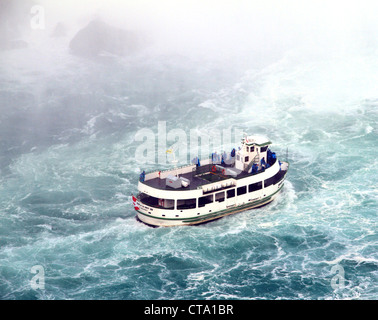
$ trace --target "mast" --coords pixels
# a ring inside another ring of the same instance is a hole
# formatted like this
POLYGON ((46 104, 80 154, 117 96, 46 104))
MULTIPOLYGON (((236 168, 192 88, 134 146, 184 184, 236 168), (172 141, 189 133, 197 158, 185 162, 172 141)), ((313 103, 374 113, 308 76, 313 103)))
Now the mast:
POLYGON ((178 177, 177 166, 178 160, 176 160, 175 155, 175 153, 176 147, 172 147, 171 145, 171 148, 167 150, 166 151, 167 154, 173 154, 173 160, 171 162, 174 164, 175 176, 178 177))

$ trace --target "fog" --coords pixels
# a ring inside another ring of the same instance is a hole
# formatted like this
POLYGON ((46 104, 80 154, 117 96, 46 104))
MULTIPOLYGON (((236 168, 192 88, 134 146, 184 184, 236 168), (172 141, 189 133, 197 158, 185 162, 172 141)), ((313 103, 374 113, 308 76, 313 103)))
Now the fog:
POLYGON ((367 97, 376 91, 377 65, 374 58, 378 51, 378 3, 374 1, 207 1, 94 0, 67 1, 39 0, 0 0, 0 106, 1 116, 0 165, 8 166, 13 156, 53 144, 77 141, 84 136, 95 136, 128 132, 132 136, 138 128, 157 126, 158 121, 168 121, 168 125, 188 130, 202 127, 215 121, 215 114, 219 121, 225 121, 229 114, 240 112, 249 101, 249 112, 256 118, 255 106, 261 99, 269 98, 266 103, 275 104, 277 95, 294 97, 296 101, 306 101, 329 107, 328 100, 352 95, 358 91, 367 97), (263 78, 270 68, 274 69, 275 79, 263 78), (319 91, 327 94, 319 98, 319 91), (269 81, 269 86, 260 86, 269 81))
POLYGON ((152 299, 327 299, 377 299, 377 264, 378 38, 378 1, 356 0, 118 0, 0 0, 0 299, 152 299), (269 137, 278 160, 288 160, 290 167, 282 192, 272 203, 256 210, 229 216, 194 229, 152 229, 137 223, 130 195, 137 194, 139 173, 173 168, 173 156, 166 153, 167 148, 173 148, 178 165, 190 163, 194 156, 208 157, 210 152, 227 153, 239 146, 242 133, 269 137), (32 266, 42 266, 46 271, 46 290, 35 290, 31 284, 36 278, 32 266), (336 289, 332 284, 345 267, 346 284, 336 289), (218 138, 204 148, 203 137, 218 138))
POLYGON ((263 63, 281 57, 285 51, 305 46, 309 48, 341 51, 364 48, 376 43, 378 37, 377 24, 378 5, 376 1, 278 1, 274 0, 262 1, 220 1, 206 0, 183 1, 163 0, 159 1, 143 0, 139 1, 131 0, 122 1, 107 0, 54 1, 50 0, 30 1, 19 1, 2 0, 2 3, 13 2, 12 9, 1 12, 7 23, 7 34, 12 35, 17 30, 22 39, 47 41, 59 22, 65 26, 67 37, 73 37, 76 32, 95 19, 99 19, 114 27, 136 31, 149 45, 149 49, 157 53, 173 53, 212 59, 239 58, 263 63), (28 21, 32 16, 28 7, 39 4, 45 9, 45 28, 41 30, 31 30, 28 21))

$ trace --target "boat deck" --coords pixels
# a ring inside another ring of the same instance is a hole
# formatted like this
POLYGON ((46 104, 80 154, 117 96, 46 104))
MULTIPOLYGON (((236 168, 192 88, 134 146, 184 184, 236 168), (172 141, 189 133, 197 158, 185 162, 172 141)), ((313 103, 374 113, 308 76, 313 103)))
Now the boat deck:
MULTIPOLYGON (((192 190, 198 189, 198 187, 219 181, 223 181, 231 178, 235 179, 239 179, 260 173, 262 169, 255 173, 247 173, 247 172, 235 169, 233 166, 221 165, 227 168, 231 168, 239 174, 236 177, 223 175, 221 172, 212 172, 212 165, 205 165, 196 168, 196 170, 188 173, 183 173, 178 176, 188 179, 190 181, 190 185, 187 187, 183 187, 176 189, 166 185, 166 179, 162 179, 158 177, 144 181, 143 183, 147 185, 156 189, 165 190, 175 191, 192 190)), ((172 169, 172 173, 174 176, 175 171, 172 169)))

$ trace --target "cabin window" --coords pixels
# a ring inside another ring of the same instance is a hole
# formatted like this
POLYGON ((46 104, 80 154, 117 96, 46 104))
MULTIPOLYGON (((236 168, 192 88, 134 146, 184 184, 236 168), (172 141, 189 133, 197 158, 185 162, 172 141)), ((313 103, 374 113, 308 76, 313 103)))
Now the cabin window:
POLYGON ((246 151, 249 152, 249 147, 246 147, 246 151))
POLYGON ((225 200, 225 193, 223 190, 222 192, 216 193, 215 196, 215 201, 222 202, 225 200))
POLYGON ((213 202, 213 194, 206 196, 204 196, 199 198, 198 207, 204 207, 205 205, 213 202))
POLYGON ((262 181, 252 184, 250 184, 248 190, 250 192, 256 191, 262 189, 262 181))
POLYGON ((158 198, 151 196, 148 195, 144 193, 141 193, 140 196, 140 201, 144 204, 148 206, 156 208, 160 208, 172 210, 174 209, 174 200, 172 199, 166 199, 158 198))
POLYGON ((158 201, 160 209, 161 208, 173 210, 175 205, 175 200, 171 199, 161 199, 161 197, 158 201))
POLYGON ((247 190, 247 186, 244 186, 237 188, 237 193, 238 197, 240 195, 246 194, 247 190))
POLYGON ((266 188, 273 184, 273 176, 272 178, 266 179, 264 182, 264 188, 266 188))
POLYGON ((227 197, 228 199, 234 197, 235 197, 235 189, 230 189, 232 190, 227 190, 227 197))
POLYGON ((191 199, 177 200, 177 209, 191 209, 196 208, 196 198, 193 198, 191 199))
POLYGON ((246 156, 245 158, 245 162, 248 162, 249 160, 249 156, 246 156))
POLYGON ((254 152, 254 146, 252 147, 250 147, 250 152, 254 152))
POLYGON ((281 181, 284 176, 285 172, 283 171, 278 171, 273 177, 269 178, 264 181, 264 188, 265 188, 273 184, 277 184, 280 180, 281 181))
POLYGON ((260 152, 265 152, 267 150, 268 146, 265 146, 260 148, 260 152))

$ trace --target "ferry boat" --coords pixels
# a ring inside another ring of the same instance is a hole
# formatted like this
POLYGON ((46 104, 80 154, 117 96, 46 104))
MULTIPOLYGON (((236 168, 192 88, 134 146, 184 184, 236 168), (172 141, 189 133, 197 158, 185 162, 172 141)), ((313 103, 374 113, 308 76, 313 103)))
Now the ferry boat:
POLYGON ((265 137, 253 136, 243 136, 239 150, 234 149, 229 153, 218 154, 214 152, 209 158, 201 161, 197 158, 193 159, 191 164, 173 169, 148 173, 142 172, 138 184, 138 195, 132 197, 134 207, 137 212, 137 219, 148 225, 155 226, 169 226, 192 225, 203 223, 246 210, 263 206, 274 200, 282 189, 289 166, 288 162, 278 160, 276 154, 270 150, 271 141, 265 137))

